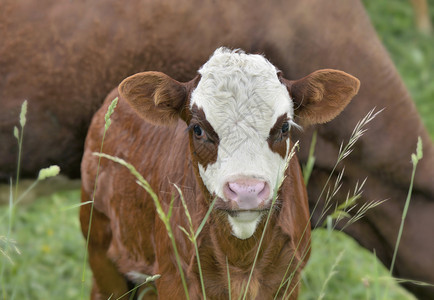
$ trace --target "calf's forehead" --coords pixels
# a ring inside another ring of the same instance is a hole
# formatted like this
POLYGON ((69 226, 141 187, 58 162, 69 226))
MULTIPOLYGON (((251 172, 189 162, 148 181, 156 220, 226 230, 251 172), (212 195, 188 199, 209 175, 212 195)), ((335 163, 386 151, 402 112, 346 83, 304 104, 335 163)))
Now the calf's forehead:
POLYGON ((278 117, 285 114, 291 119, 293 114, 292 102, 285 86, 279 81, 276 68, 261 55, 250 55, 243 53, 219 49, 199 71, 201 78, 191 97, 190 108, 194 105, 203 110, 207 119, 217 132, 226 131, 230 128, 244 127, 244 130, 252 130, 261 135, 268 135, 270 129, 276 121, 278 117))

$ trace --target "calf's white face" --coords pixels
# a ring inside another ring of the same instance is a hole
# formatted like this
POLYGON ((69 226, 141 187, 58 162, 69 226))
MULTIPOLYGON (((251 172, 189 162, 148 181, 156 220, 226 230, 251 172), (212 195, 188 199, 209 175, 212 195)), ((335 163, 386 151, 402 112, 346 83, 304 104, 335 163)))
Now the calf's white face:
POLYGON ((181 83, 162 73, 156 72, 145 72, 136 74, 125 79, 119 87, 120 94, 140 116, 149 122, 159 125, 166 125, 177 122, 180 117, 187 123, 189 129, 192 160, 196 165, 200 178, 211 197, 218 197, 216 208, 227 212, 228 220, 235 236, 244 239, 251 237, 263 215, 268 209, 283 177, 290 146, 289 133, 290 128, 296 126, 294 122, 294 109, 297 116, 306 125, 327 122, 340 113, 359 89, 359 81, 352 76, 341 71, 327 69, 317 71, 299 80, 291 81, 279 76, 276 68, 262 56, 220 48, 199 71, 201 76, 198 84, 196 79, 186 83, 181 83))
MULTIPOLYGON (((192 112, 202 110, 206 120, 218 136, 217 157, 214 162, 203 165, 198 161, 199 173, 210 194, 227 203, 228 216, 234 235, 242 239, 249 238, 254 232, 265 209, 269 208, 273 195, 279 187, 278 183, 284 175, 286 160, 290 145, 287 133, 293 123, 293 104, 286 87, 279 81, 276 68, 262 56, 229 51, 220 48, 199 71, 201 78, 196 88, 191 95, 190 108, 192 112), (272 149, 274 143, 283 144, 284 151, 283 155, 272 149), (274 128, 278 131, 270 136, 270 132, 274 128)), ((206 128, 201 128, 206 136, 206 128)))

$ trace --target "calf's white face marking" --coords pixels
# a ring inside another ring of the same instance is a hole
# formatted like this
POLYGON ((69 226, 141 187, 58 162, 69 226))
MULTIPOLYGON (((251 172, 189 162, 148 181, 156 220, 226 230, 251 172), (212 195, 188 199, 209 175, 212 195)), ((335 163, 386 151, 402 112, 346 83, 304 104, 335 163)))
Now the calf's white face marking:
MULTIPOLYGON (((196 88, 191 95, 190 109, 195 106, 203 111, 207 120, 219 137, 219 143, 216 161, 206 166, 198 165, 200 175, 206 187, 210 193, 226 201, 223 191, 225 184, 230 181, 253 178, 262 180, 268 184, 271 190, 269 198, 265 200, 265 204, 269 204, 280 180, 284 175, 284 170, 287 156, 289 152, 289 140, 286 140, 286 151, 285 158, 271 150, 267 141, 270 131, 280 116, 286 114, 290 121, 293 116, 293 103, 285 86, 279 81, 276 68, 261 55, 251 55, 221 48, 216 50, 212 57, 199 71, 201 78, 196 88)), ((256 211, 243 211, 228 217, 234 235, 241 239, 249 238, 254 233, 263 213, 256 211)))

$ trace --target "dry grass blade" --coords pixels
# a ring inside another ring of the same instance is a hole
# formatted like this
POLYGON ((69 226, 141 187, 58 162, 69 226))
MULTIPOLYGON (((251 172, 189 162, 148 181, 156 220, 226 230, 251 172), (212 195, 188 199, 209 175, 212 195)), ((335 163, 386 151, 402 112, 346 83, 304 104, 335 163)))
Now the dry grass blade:
MULTIPOLYGON (((89 245, 90 235, 92 224, 93 213, 94 207, 94 202, 96 191, 97 185, 97 181, 99 174, 99 170, 100 168, 101 156, 98 160, 95 182, 92 195, 91 201, 91 205, 88 230, 86 238, 86 243, 83 262, 83 267, 82 280, 81 299, 85 298, 84 297, 84 287, 86 270, 85 266, 87 262, 87 258, 89 245)), ((106 133, 111 123, 110 117, 111 117, 118 102, 118 98, 113 99, 105 115, 105 128, 104 130, 100 148, 100 153, 102 153, 105 139, 106 133)))
MULTIPOLYGON (((313 208, 311 213, 313 214, 316 210, 327 188, 329 190, 329 184, 334 173, 338 165, 347 157, 352 153, 355 144, 363 135, 367 130, 366 125, 376 118, 384 109, 375 112, 376 108, 375 107, 366 114, 356 125, 352 132, 352 133, 347 144, 342 143, 339 150, 337 160, 325 183, 323 188, 313 208)), ((338 190, 341 186, 341 182, 343 175, 343 169, 338 175, 331 192, 328 190, 326 200, 324 201, 325 205, 324 205, 320 214, 321 218, 319 218, 318 223, 324 217, 331 208, 330 204, 334 196, 337 194, 338 190)), ((318 227, 319 223, 313 225, 318 227)))
POLYGON ((174 237, 173 231, 170 223, 170 219, 172 212, 174 200, 174 197, 172 197, 169 207, 169 211, 165 213, 156 193, 152 189, 150 185, 144 178, 135 168, 134 166, 124 160, 123 159, 102 153, 92 153, 101 158, 105 158, 117 163, 127 168, 136 178, 136 183, 144 189, 151 197, 155 205, 158 214, 160 218, 163 222, 165 226, 172 245, 176 261, 180 275, 186 298, 189 299, 188 289, 183 268, 182 267, 181 261, 174 237))
POLYGON ((380 205, 386 201, 388 200, 386 199, 382 200, 376 200, 366 203, 363 204, 357 211, 354 216, 351 217, 345 224, 342 228, 342 230, 346 229, 348 226, 356 222, 365 216, 368 210, 370 210, 380 205))
POLYGON ((0 236, 0 253, 12 264, 14 264, 14 262, 12 258, 11 257, 11 252, 19 255, 21 253, 19 249, 16 245, 16 241, 10 238, 8 238, 5 236, 0 236))
MULTIPOLYGON (((281 186, 285 178, 284 174, 280 179, 278 177, 278 180, 275 189, 272 202, 270 207, 262 234, 259 242, 257 251, 252 265, 248 280, 246 286, 244 290, 243 299, 246 299, 247 295, 248 288, 250 284, 253 273, 259 254, 260 250, 265 234, 266 230, 268 226, 271 215, 273 211, 274 206, 278 196, 277 192, 281 186)), ((295 151, 298 147, 299 141, 297 141, 293 146, 289 153, 283 170, 283 175, 285 172, 289 165, 290 160, 292 159, 295 154, 295 151)), ((283 281, 286 276, 286 272, 282 280, 283 281)))
POLYGON ((333 264, 329 274, 324 282, 319 295, 318 298, 318 300, 322 300, 323 299, 325 295, 325 291, 328 283, 333 276, 337 273, 336 269, 341 260, 344 253, 344 250, 342 250, 338 255, 335 260, 334 264, 333 264))

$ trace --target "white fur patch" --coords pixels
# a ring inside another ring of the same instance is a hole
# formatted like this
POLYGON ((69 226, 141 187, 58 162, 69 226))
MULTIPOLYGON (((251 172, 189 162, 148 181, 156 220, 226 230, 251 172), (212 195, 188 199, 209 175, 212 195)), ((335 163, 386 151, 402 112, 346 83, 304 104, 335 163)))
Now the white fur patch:
MULTIPOLYGON (((212 57, 199 71, 201 78, 196 89, 192 92, 191 107, 195 105, 204 111, 207 120, 220 138, 216 163, 208 165, 206 169, 199 163, 199 171, 203 181, 210 193, 216 195, 226 201, 223 194, 223 188, 226 182, 242 178, 257 178, 268 183, 273 194, 284 173, 285 159, 270 149, 267 141, 270 131, 278 117, 286 113, 290 120, 293 116, 293 103, 285 86, 279 81, 276 68, 261 55, 250 55, 240 51, 231 51, 225 48, 221 48, 216 50, 212 57)), ((240 238, 246 238, 252 235, 255 230, 260 218, 247 222, 243 222, 238 219, 229 217, 229 221, 236 236, 240 238)), ((287 156, 289 148, 289 141, 287 141, 287 156)))
POLYGON ((246 212, 241 212, 235 217, 228 215, 228 220, 231 226, 233 235, 240 239, 245 239, 249 238, 253 235, 255 231, 257 226, 262 218, 263 213, 255 211, 244 211, 246 212))
POLYGON ((131 271, 126 274, 129 280, 136 284, 142 284, 151 276, 135 271, 131 271))
POLYGON ((126 274, 127 278, 135 284, 137 285, 141 285, 148 282, 154 281, 160 277, 160 275, 149 275, 135 271, 131 271, 126 274))

